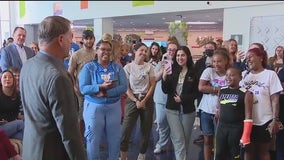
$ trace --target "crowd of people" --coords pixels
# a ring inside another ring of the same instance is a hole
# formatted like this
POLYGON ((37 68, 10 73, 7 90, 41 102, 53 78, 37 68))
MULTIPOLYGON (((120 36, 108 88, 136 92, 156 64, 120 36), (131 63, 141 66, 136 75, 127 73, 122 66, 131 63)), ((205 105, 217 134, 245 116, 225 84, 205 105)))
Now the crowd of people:
POLYGON ((166 53, 162 52, 161 46, 157 42, 153 42, 149 47, 140 40, 136 41, 131 45, 114 40, 110 34, 105 33, 97 43, 93 31, 85 29, 82 34, 82 47, 75 50, 71 45, 73 37, 70 20, 60 16, 48 16, 39 24, 38 33, 38 42, 33 42, 29 47, 25 46, 26 30, 22 27, 16 27, 11 38, 13 41, 1 48, 0 127, 0 158, 4 160, 11 158, 15 160, 46 159, 60 159, 89 160, 100 159, 100 148, 103 142, 107 144, 108 160, 126 160, 130 142, 133 137, 136 125, 140 125, 141 136, 137 160, 145 160, 151 134, 153 122, 157 123, 158 140, 154 149, 155 155, 164 152, 168 143, 172 143, 176 160, 191 160, 190 146, 193 128, 196 117, 200 119, 200 135, 199 140, 203 140, 203 156, 205 160, 225 160, 229 159, 262 160, 284 160, 284 107, 283 97, 284 77, 284 46, 276 46, 274 57, 269 57, 261 43, 251 43, 247 52, 239 50, 235 39, 210 41, 204 45, 204 55, 194 63, 190 48, 186 46, 180 46, 176 37, 170 37, 167 42, 166 53), (19 140, 23 144, 22 151, 16 150, 11 139, 19 140))

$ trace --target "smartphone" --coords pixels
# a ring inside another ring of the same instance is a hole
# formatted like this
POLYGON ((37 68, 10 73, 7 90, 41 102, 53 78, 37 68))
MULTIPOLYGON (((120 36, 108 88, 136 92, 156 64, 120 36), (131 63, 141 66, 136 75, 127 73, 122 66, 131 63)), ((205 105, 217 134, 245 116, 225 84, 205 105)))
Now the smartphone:
POLYGON ((163 61, 167 60, 168 58, 165 54, 162 58, 163 61))
POLYGON ((172 60, 168 59, 166 59, 165 62, 165 66, 166 70, 168 68, 170 68, 170 72, 172 69, 172 60))
POLYGON ((112 82, 117 82, 119 80, 117 79, 113 80, 110 81, 112 82))

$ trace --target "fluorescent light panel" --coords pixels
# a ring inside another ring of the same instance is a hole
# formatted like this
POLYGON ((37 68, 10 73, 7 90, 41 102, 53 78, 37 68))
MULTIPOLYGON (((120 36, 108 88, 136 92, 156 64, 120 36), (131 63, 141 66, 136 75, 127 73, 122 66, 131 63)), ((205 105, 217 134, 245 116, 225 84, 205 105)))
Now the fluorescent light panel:
POLYGON ((201 24, 217 24, 217 22, 185 22, 188 24, 198 24, 196 25, 201 24))
MULTIPOLYGON (((217 24, 217 22, 186 22, 186 24, 195 25, 200 25, 205 24, 203 25, 209 24, 207 25, 212 24, 217 24)), ((176 23, 180 23, 182 21, 175 21, 176 23)), ((166 22, 164 23, 168 24, 171 22, 166 22)))

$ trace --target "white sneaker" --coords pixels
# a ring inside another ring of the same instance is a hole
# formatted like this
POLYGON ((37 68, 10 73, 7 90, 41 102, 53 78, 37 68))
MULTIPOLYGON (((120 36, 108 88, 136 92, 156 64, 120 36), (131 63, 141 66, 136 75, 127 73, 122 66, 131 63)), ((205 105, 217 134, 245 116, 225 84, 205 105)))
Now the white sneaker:
POLYGON ((146 154, 143 154, 139 153, 137 160, 146 160, 146 154))
POLYGON ((163 151, 159 148, 155 148, 154 150, 154 154, 159 154, 163 151))

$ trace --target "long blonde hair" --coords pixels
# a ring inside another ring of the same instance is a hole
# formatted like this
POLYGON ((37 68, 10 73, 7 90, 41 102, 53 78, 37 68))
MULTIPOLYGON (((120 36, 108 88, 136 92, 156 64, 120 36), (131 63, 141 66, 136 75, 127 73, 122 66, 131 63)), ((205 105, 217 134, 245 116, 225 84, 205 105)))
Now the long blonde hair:
POLYGON ((113 40, 111 41, 112 45, 112 60, 116 61, 120 59, 121 55, 120 50, 121 46, 120 42, 116 40, 113 40))

